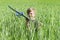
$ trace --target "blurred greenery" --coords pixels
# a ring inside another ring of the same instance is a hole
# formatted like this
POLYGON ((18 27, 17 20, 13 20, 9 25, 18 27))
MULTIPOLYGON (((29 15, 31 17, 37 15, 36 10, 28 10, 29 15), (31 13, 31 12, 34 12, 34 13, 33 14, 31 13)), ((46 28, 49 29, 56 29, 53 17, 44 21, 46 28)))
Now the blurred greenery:
POLYGON ((0 0, 0 40, 60 40, 60 0, 0 0), (27 8, 31 7, 35 8, 37 12, 36 13, 36 17, 40 23, 40 20, 43 24, 43 26, 40 26, 40 28, 37 33, 36 33, 32 31, 33 32, 27 31, 25 27, 26 27, 25 24, 25 19, 23 17, 19 18, 15 15, 15 12, 14 12, 8 8, 8 5, 11 5, 13 8, 17 10, 25 13, 24 15, 26 15, 26 12, 27 8))

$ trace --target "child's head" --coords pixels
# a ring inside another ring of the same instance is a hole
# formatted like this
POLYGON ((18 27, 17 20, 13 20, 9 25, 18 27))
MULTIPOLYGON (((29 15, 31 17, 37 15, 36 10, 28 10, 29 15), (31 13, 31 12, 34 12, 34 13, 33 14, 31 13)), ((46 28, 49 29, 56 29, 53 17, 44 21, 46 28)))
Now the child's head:
POLYGON ((35 9, 33 8, 28 8, 27 10, 27 14, 30 19, 33 20, 35 19, 35 9))

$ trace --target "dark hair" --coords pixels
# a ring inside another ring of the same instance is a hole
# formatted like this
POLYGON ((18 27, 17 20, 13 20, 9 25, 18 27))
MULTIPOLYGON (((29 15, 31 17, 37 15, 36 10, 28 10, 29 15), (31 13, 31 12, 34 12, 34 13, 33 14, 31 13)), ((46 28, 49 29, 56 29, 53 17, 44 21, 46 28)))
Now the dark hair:
POLYGON ((27 14, 30 14, 28 13, 32 11, 30 10, 36 10, 33 8, 28 8, 27 10, 27 14))

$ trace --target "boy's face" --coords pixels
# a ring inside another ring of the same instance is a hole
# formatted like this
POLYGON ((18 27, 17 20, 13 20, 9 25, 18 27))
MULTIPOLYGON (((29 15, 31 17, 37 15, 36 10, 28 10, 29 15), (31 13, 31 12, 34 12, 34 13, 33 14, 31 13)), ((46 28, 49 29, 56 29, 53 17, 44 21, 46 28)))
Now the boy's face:
POLYGON ((35 14, 34 10, 31 10, 31 12, 29 14, 30 19, 33 20, 35 19, 35 14))

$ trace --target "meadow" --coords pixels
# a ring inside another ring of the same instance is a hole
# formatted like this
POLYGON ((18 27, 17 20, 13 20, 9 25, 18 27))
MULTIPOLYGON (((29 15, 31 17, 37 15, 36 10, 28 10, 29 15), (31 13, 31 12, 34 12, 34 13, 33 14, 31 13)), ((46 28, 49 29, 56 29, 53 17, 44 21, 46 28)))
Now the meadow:
POLYGON ((58 0, 0 0, 0 40, 60 40, 60 1, 58 0), (14 12, 8 8, 8 5, 10 5, 15 9, 21 12, 24 12, 24 15, 26 15, 26 12, 27 8, 32 7, 36 9, 36 17, 39 22, 41 21, 43 24, 43 26, 40 26, 40 28, 37 33, 37 35, 36 33, 34 37, 34 32, 31 33, 30 36, 26 36, 29 32, 29 30, 26 34, 26 28, 25 30, 26 25, 25 27, 25 21, 24 17, 20 17, 20 18, 15 15, 15 12, 14 12), (30 37, 29 39, 27 38, 30 37))

